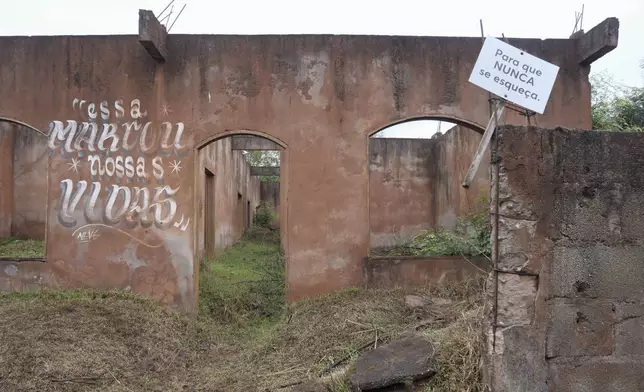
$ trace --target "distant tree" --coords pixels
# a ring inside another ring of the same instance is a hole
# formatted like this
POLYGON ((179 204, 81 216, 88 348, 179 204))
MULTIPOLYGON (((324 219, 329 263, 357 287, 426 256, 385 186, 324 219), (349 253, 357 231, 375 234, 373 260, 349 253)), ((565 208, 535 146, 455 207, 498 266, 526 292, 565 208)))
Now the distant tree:
MULTIPOLYGON (((274 167, 280 167, 280 155, 279 151, 269 150, 257 150, 255 151, 245 151, 244 154, 247 161, 251 166, 274 167)), ((260 181, 279 182, 279 177, 277 176, 260 176, 260 181)))
POLYGON ((245 154, 247 161, 253 166, 263 166, 280 167, 280 156, 279 151, 265 150, 259 150, 257 151, 247 151, 245 154))
POLYGON ((619 83, 615 82, 613 78, 605 73, 602 73, 591 76, 591 112, 593 129, 600 130, 606 130, 640 132, 644 131, 644 88, 633 87, 625 86, 619 83))

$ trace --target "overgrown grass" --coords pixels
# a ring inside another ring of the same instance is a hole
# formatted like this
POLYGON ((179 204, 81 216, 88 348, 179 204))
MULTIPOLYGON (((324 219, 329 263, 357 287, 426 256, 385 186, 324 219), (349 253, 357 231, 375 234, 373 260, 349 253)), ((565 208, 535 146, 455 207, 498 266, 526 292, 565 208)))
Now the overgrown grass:
POLYGON ((200 316, 195 318, 164 309, 153 301, 125 292, 72 291, 0 294, 0 391, 144 391, 219 391, 224 392, 289 391, 281 386, 309 379, 322 379, 333 392, 349 391, 342 374, 360 353, 411 331, 425 335, 436 345, 440 371, 426 387, 425 391, 482 391, 479 369, 483 278, 454 285, 386 290, 352 288, 331 294, 303 300, 290 306, 284 305, 284 262, 277 244, 246 239, 229 249, 216 260, 207 261, 200 275, 200 316), (428 306, 412 309, 404 305, 404 297, 410 293, 427 298, 428 306))
POLYGON ((412 240, 400 245, 389 247, 373 249, 371 255, 378 256, 478 256, 491 257, 491 228, 487 212, 476 213, 458 219, 453 230, 441 229, 424 231, 416 235, 412 240))
POLYGON ((200 274, 200 298, 199 305, 201 314, 206 315, 222 322, 240 324, 251 324, 259 320, 272 319, 280 316, 284 307, 284 262, 278 244, 248 240, 238 243, 230 248, 222 255, 214 260, 207 260, 202 267, 200 274))
POLYGON ((276 219, 276 215, 272 208, 263 200, 258 206, 253 217, 253 227, 269 227, 276 219))
POLYGON ((271 244, 280 244, 280 233, 279 229, 274 228, 270 227, 253 227, 244 234, 244 240, 251 241, 266 243, 271 244))
POLYGON ((45 252, 44 241, 40 240, 26 239, 27 240, 12 238, 0 238, 0 257, 23 258, 30 258, 45 257, 45 252))
POLYGON ((435 231, 426 231, 414 237, 408 246, 414 254, 420 255, 469 256, 490 256, 491 252, 491 227, 489 221, 489 215, 486 213, 473 214, 459 219, 458 218, 454 230, 439 229, 435 231))

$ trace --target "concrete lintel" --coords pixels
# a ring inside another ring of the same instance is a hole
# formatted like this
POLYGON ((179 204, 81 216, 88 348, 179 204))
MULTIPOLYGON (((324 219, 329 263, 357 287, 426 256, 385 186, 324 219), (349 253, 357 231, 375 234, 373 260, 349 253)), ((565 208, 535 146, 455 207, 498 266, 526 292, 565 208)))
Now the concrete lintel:
POLYGON ((167 50, 166 45, 167 33, 165 28, 157 19, 152 11, 140 9, 139 12, 139 41, 150 55, 158 62, 164 62, 167 57, 167 50))
POLYGON ((253 176, 279 176, 280 174, 280 167, 260 166, 251 166, 250 171, 250 175, 253 176))
POLYGON ((232 150, 245 150, 249 151, 256 150, 281 150, 281 147, 277 144, 270 140, 262 137, 249 135, 239 135, 232 137, 232 150))
POLYGON ((579 64, 586 66, 592 63, 605 55, 617 47, 618 43, 619 27, 619 20, 614 17, 610 17, 594 27, 586 33, 577 38, 579 42, 579 54, 580 52, 579 64))

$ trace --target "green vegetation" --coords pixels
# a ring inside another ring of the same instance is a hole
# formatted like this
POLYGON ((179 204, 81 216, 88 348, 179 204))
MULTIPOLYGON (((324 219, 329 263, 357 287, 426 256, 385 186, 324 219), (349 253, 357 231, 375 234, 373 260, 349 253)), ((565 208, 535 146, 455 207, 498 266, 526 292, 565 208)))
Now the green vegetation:
MULTIPOLYGON (((255 151, 245 151, 245 157, 248 163, 252 166, 259 166, 280 167, 280 152, 273 150, 257 150, 255 151)), ((279 182, 279 176, 259 176, 260 181, 275 182, 279 182)))
POLYGON ((491 230, 489 222, 489 217, 487 213, 472 214, 466 218, 458 218, 454 230, 439 229, 435 231, 427 231, 415 236, 407 246, 410 250, 412 255, 445 256, 485 256, 490 257, 491 253, 491 230))
POLYGON ((276 318, 282 313, 284 302, 284 262, 278 244, 248 240, 237 243, 216 260, 208 260, 203 265, 200 274, 200 313, 226 323, 245 325, 252 324, 260 320, 264 321, 276 318))
POLYGON ((614 81, 612 77, 604 73, 591 76, 591 112, 593 129, 599 130, 641 132, 644 131, 644 88, 630 87, 622 85, 614 81))
POLYGON ((34 240, 30 239, 24 240, 12 238, 0 238, 0 257, 21 258, 33 258, 44 257, 45 255, 44 241, 40 240, 34 240))
POLYGON ((265 201, 261 201, 256 209, 255 214, 253 218, 253 226, 263 228, 269 227, 273 224, 276 219, 276 215, 272 209, 265 201))
POLYGON ((412 240, 406 243, 392 247, 373 249, 372 254, 377 256, 478 256, 491 257, 491 227, 487 207, 488 203, 486 195, 482 194, 477 201, 476 212, 457 219, 453 230, 441 229, 424 231, 415 236, 412 240))

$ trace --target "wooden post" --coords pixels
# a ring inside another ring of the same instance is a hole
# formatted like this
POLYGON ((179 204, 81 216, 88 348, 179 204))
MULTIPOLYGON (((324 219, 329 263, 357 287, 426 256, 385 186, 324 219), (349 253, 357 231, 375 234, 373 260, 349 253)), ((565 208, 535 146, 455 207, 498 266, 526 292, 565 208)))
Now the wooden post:
POLYGON ((462 184, 463 188, 469 188, 479 168, 483 155, 486 151, 490 143, 493 134, 498 124, 499 118, 503 115, 505 107, 505 102, 497 101, 494 106, 493 112, 491 116, 481 141, 474 156, 473 161, 470 166, 462 184))

